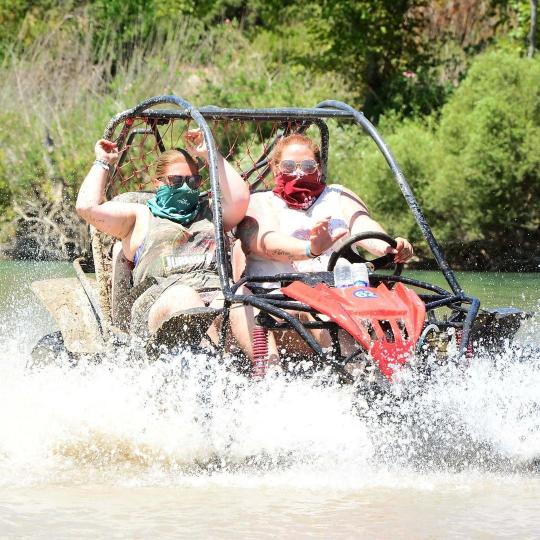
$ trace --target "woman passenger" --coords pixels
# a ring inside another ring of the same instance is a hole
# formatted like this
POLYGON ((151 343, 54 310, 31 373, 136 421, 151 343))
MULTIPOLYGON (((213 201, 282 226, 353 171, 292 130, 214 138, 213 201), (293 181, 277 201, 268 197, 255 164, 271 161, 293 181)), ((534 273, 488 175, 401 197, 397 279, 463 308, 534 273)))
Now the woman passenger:
MULTIPOLYGON (((237 232, 246 259, 245 274, 250 276, 273 275, 278 273, 326 271, 330 256, 339 246, 339 240, 345 237, 369 231, 385 232, 381 225, 370 216, 366 206, 352 191, 340 185, 328 185, 322 181, 320 150, 310 138, 301 134, 293 134, 281 139, 274 148, 270 162, 275 185, 272 191, 255 193, 251 195, 246 216, 239 226, 237 232)), ((251 335, 255 322, 256 311, 250 306, 236 306, 231 311, 231 323, 237 328, 236 337, 244 351, 253 359, 251 335)), ((413 256, 413 248, 406 239, 397 237, 395 249, 383 241, 372 238, 358 243, 375 257, 393 253, 395 262, 407 262, 413 256)), ((278 356, 278 347, 299 352, 310 352, 309 348, 293 330, 269 336, 269 352, 271 356, 278 356)), ((325 347, 326 331, 314 331, 315 338, 325 347)), ((240 293, 249 294, 245 287, 240 293)))

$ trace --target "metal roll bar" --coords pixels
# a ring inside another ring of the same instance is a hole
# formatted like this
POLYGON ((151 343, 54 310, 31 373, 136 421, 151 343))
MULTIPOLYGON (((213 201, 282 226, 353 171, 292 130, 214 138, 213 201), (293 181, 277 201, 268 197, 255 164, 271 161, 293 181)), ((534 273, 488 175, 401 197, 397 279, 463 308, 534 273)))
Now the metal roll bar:
MULTIPOLYGON (((165 122, 170 119, 192 119, 202 131, 208 151, 208 162, 216 243, 216 254, 219 278, 225 300, 224 321, 228 321, 230 304, 243 303, 262 309, 289 323, 319 356, 324 355, 320 346, 295 317, 291 317, 285 310, 266 299, 236 293, 239 283, 231 288, 231 279, 228 261, 219 186, 216 145, 207 121, 220 119, 243 120, 293 121, 304 122, 303 131, 313 123, 319 128, 321 135, 321 155, 325 174, 328 152, 328 129, 323 119, 351 120, 360 126, 373 140, 385 158, 402 193, 438 265, 454 295, 441 288, 406 278, 394 280, 421 286, 442 296, 426 303, 432 309, 439 306, 466 303, 470 304, 463 323, 463 334, 460 350, 461 354, 466 350, 472 326, 480 305, 479 300, 465 295, 446 259, 404 175, 388 147, 376 129, 363 114, 345 103, 333 100, 323 101, 313 108, 291 108, 237 109, 208 106, 198 109, 182 98, 172 95, 153 97, 113 117, 105 129, 104 138, 110 138, 119 124, 124 123, 117 140, 119 150, 124 147, 126 140, 134 134, 130 133, 134 118, 147 120, 161 150, 163 145, 157 127, 160 120, 165 122), (166 104, 174 105, 179 109, 156 109, 155 107, 166 104)), ((253 171, 267 167, 268 150, 253 167, 253 171)), ((224 343, 225 323, 219 340, 224 343)), ((382 276, 376 276, 382 281, 390 280, 382 276)))

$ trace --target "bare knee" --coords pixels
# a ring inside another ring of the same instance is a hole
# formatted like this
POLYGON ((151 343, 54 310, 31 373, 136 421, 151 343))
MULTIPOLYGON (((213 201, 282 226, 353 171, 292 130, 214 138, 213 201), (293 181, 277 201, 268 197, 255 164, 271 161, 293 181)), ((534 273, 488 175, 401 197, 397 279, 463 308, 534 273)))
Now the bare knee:
POLYGON ((148 321, 149 331, 154 332, 160 327, 163 322, 167 320, 176 312, 194 307, 199 307, 204 306, 204 302, 198 293, 192 288, 184 285, 178 284, 166 290, 156 301, 150 310, 148 321))

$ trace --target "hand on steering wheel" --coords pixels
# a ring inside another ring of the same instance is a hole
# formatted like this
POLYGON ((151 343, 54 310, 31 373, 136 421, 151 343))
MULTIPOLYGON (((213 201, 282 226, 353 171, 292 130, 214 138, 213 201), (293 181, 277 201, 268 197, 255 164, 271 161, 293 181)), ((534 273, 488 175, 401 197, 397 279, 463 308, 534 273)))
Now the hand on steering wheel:
POLYGON ((376 258, 369 261, 352 249, 352 246, 359 241, 370 239, 377 239, 388 243, 394 250, 397 246, 396 240, 384 233, 374 231, 370 231, 364 233, 353 235, 341 246, 339 250, 335 251, 331 256, 328 263, 328 271, 333 271, 338 259, 343 257, 353 263, 358 262, 371 264, 375 270, 384 268, 392 264, 395 264, 394 275, 401 275, 403 268, 403 263, 395 263, 394 259, 394 253, 390 253, 376 258))

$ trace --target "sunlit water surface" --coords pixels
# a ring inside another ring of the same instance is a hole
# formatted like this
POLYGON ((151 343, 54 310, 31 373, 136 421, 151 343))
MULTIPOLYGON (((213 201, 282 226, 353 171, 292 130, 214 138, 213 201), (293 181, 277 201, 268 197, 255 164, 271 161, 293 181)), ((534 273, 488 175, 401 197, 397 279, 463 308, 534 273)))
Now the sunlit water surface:
MULTIPOLYGON (((203 357, 181 355, 149 366, 134 365, 128 351, 95 365, 88 361, 71 370, 59 357, 57 365, 37 370, 24 369, 34 342, 55 326, 27 288, 33 279, 71 274, 68 265, 2 262, 0 272, 0 538, 138 538, 197 537, 424 538, 540 538, 540 368, 538 316, 528 322, 519 337, 520 346, 491 357, 477 355, 468 370, 442 369, 422 388, 405 377, 395 392, 414 396, 380 401, 373 411, 354 408, 354 389, 320 380, 289 380, 279 376, 256 385, 203 357)), ((538 274, 467 274, 459 276, 466 291, 479 296, 485 305, 511 305, 539 311, 538 274)), ((433 280, 433 274, 422 273, 421 277, 433 280)))

